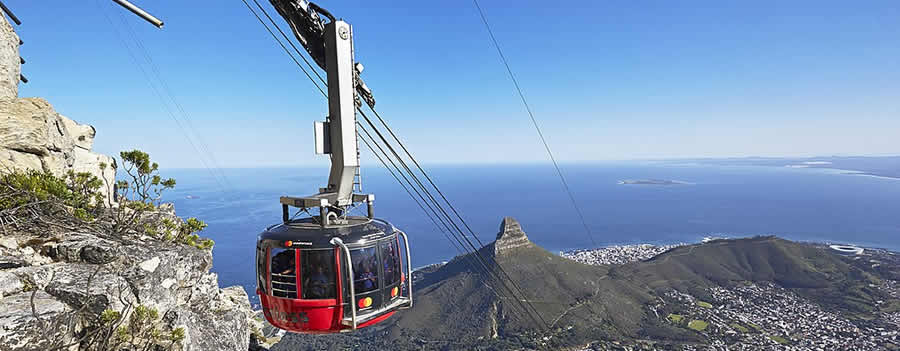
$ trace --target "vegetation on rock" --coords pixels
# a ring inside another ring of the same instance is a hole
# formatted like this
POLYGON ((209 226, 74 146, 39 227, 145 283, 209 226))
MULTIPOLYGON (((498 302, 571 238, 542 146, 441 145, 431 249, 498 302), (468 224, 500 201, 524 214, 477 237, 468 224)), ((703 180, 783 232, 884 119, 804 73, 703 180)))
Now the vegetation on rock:
POLYGON ((21 172, 13 172, 0 175, 0 215, 12 220, 19 215, 32 215, 49 214, 54 215, 67 214, 83 221, 91 221, 105 210, 101 195, 97 192, 102 183, 97 177, 87 173, 76 173, 70 170, 63 179, 48 172, 32 170, 21 172))
MULTIPOLYGON (((192 246, 202 249, 212 249, 214 240, 199 237, 198 233, 208 226, 197 218, 181 219, 164 211, 161 207, 162 194, 176 185, 174 178, 164 178, 159 175, 159 165, 151 160, 148 154, 139 150, 131 150, 120 153, 128 179, 116 181, 117 203, 107 203, 99 190, 105 184, 91 173, 68 171, 63 179, 45 171, 14 171, 0 175, 0 223, 5 231, 8 225, 17 228, 38 223, 59 226, 66 222, 70 226, 91 224, 102 227, 109 227, 111 232, 120 236, 130 233, 146 234, 158 239, 192 246)), ((107 164, 100 164, 100 168, 107 168, 107 164)))
POLYGON ((236 304, 247 299, 243 289, 225 291, 218 288, 214 274, 210 274, 212 240, 197 235, 208 225, 195 217, 183 219, 176 216, 172 207, 161 203, 163 193, 175 186, 175 179, 159 176, 159 167, 145 152, 133 150, 121 153, 127 179, 118 181, 115 202, 97 191, 108 184, 89 173, 67 172, 63 178, 46 171, 12 170, 0 174, 0 239, 4 239, 0 257, 8 259, 0 274, 11 286, 0 291, 0 309, 9 313, 0 317, 0 323, 10 327, 0 331, 0 344, 15 349, 65 350, 70 349, 110 351, 197 349, 219 349, 223 345, 239 345, 246 342, 247 323, 241 316, 252 313, 248 301, 245 306, 236 304), (203 309, 227 311, 224 321, 216 321, 203 309), (231 337, 220 340, 204 337, 215 332, 231 337))

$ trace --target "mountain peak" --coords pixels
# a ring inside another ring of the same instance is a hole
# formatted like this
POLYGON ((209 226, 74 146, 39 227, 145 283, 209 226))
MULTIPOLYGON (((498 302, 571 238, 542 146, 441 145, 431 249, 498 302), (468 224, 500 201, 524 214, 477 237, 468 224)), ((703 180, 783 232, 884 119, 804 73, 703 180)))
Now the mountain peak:
POLYGON ((529 245, 530 242, 526 234, 522 229, 520 224, 514 217, 505 217, 501 223, 499 232, 497 235, 494 245, 494 254, 499 255, 509 250, 529 245))

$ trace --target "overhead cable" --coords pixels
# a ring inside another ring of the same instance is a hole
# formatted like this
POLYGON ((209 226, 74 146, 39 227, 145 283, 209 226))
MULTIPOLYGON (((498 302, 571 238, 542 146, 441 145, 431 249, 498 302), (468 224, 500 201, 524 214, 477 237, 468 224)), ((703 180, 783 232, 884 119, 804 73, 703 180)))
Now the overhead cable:
POLYGON ((482 9, 477 0, 473 0, 492 42, 498 53, 514 86, 539 136, 542 143, 554 166, 564 188, 579 218, 581 223, 593 246, 597 248, 597 244, 589 227, 586 221, 583 213, 575 198, 547 141, 534 115, 516 78, 511 69, 507 59, 506 59, 482 9))

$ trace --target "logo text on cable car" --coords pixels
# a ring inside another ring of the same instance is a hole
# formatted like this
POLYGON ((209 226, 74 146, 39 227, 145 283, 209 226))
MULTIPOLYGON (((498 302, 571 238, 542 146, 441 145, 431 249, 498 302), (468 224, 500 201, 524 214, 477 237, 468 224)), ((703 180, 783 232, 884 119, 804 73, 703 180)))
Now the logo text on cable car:
POLYGON ((294 241, 288 240, 283 243, 285 247, 291 247, 295 245, 307 246, 311 246, 314 245, 310 242, 306 242, 294 241))
POLYGON ((309 322, 309 318, 306 312, 288 312, 279 310, 273 306, 274 307, 268 308, 264 307, 263 310, 264 314, 268 316, 272 319, 278 321, 297 324, 301 323, 305 324, 309 322))

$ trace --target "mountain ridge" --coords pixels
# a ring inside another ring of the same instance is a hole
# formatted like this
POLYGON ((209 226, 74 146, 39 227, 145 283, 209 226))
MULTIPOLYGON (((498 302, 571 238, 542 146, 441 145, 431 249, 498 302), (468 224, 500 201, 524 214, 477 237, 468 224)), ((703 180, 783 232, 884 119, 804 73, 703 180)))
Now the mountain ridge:
POLYGON ((362 330, 352 335, 326 339, 304 336, 289 335, 272 350, 304 348, 299 345, 315 345, 319 347, 391 347, 395 349, 513 349, 572 348, 600 342, 606 344, 646 342, 655 345, 704 344, 709 336, 669 321, 666 316, 683 308, 673 305, 672 296, 685 293, 698 301, 713 299, 710 292, 721 287, 774 284, 827 307, 853 315, 866 316, 876 310, 877 300, 885 297, 865 287, 879 281, 877 274, 854 261, 837 255, 820 246, 793 242, 771 236, 713 241, 674 248, 648 260, 617 265, 586 265, 550 253, 527 239, 527 235, 515 219, 506 217, 494 242, 488 243, 478 251, 491 268, 502 267, 523 292, 526 299, 542 317, 543 322, 535 323, 509 296, 508 292, 495 284, 486 285, 489 276, 476 267, 473 254, 459 256, 424 276, 415 284, 415 308, 400 312, 380 326, 362 330))

